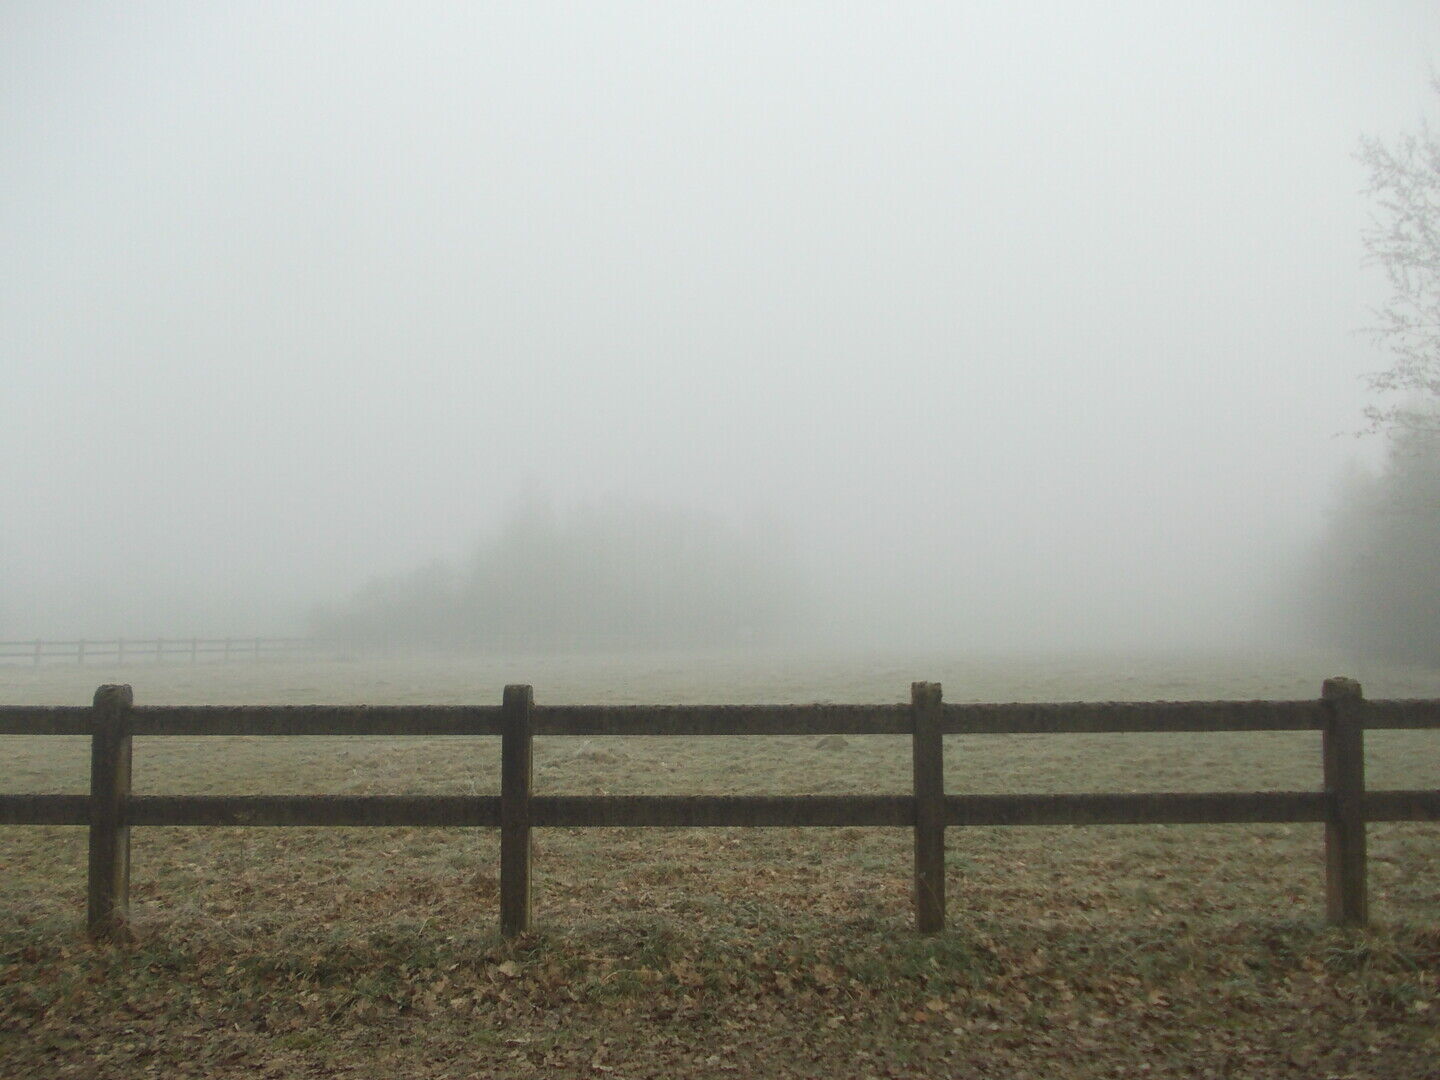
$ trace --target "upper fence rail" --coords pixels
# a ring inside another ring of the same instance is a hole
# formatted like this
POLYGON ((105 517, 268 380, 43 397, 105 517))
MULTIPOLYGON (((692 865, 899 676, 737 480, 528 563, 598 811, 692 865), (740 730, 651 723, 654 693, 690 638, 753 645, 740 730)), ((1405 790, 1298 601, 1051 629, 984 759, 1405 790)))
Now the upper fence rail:
MULTIPOLYGON (((1243 701, 963 704, 941 705, 941 734, 1070 734, 1280 731, 1320 731, 1327 715, 1321 701, 1243 701)), ((883 735, 914 734, 912 707, 903 704, 737 705, 533 706, 534 736, 680 736, 883 735)), ((297 736, 497 736, 503 733, 502 706, 410 705, 384 706, 140 706, 129 711, 132 735, 297 736)), ((89 735, 94 729, 94 709, 84 706, 0 706, 0 734, 89 735)), ((1364 729, 1440 729, 1440 700, 1365 700, 1364 729)))

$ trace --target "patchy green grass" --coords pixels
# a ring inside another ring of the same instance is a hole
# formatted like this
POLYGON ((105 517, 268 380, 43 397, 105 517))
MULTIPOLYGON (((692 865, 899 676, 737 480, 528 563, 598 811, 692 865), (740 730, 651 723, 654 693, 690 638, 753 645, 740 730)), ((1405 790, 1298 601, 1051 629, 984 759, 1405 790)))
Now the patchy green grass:
MULTIPOLYGON (((134 946, 96 949, 83 943, 84 829, 0 828, 0 1076, 437 1077, 508 1076, 1136 1076, 1433 1077, 1440 1050, 1440 829, 1396 823, 1370 827, 1372 931, 1346 934, 1322 926, 1321 828, 1302 825, 950 829, 947 840, 950 929, 927 939, 910 931, 910 834, 884 829, 543 830, 536 834, 535 935, 505 943, 496 936, 498 834, 466 829, 136 829, 133 839, 134 946)), ((1318 736, 1258 735, 949 737, 946 750, 949 791, 1221 790, 1318 787, 1318 736)), ((544 793, 905 792, 910 782, 906 739, 868 736, 823 750, 816 739, 538 739, 536 785, 544 793)), ((136 792, 497 792, 496 739, 137 739, 136 792)), ((127 669, 142 702, 410 700, 496 700, 438 662, 232 669, 207 693, 204 669, 127 669)), ((679 671, 650 672, 659 691, 632 671, 588 694, 578 682, 542 700, 901 700, 911 673, 870 672, 897 684, 885 695, 781 669, 720 673, 681 692, 679 671)), ((1138 665, 1071 690, 1016 674, 1008 694, 996 668, 966 671, 993 698, 1300 696, 1301 674, 1266 671, 1228 695, 1182 667, 1147 676, 1138 665)), ((84 791, 89 764, 84 740, 12 738, 1 740, 0 790, 84 791)), ((1368 739, 1373 786, 1436 787, 1440 734, 1384 733, 1368 739)), ((82 672, 0 673, 7 699, 83 703, 82 672)))

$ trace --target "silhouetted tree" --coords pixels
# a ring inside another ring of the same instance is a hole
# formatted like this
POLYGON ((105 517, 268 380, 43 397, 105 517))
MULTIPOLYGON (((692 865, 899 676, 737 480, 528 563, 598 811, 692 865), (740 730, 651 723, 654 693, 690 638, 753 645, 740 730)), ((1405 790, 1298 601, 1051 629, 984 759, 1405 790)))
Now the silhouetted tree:
MULTIPOLYGON (((1369 376, 1370 385, 1376 392, 1401 394, 1401 403, 1373 406, 1366 411, 1375 429, 1407 430, 1421 428, 1434 431, 1440 416, 1431 406, 1440 396, 1440 134, 1424 120, 1417 133, 1403 136, 1392 144, 1373 137, 1363 139, 1357 158, 1369 169, 1368 193, 1375 199, 1377 210, 1363 238, 1369 261, 1383 269, 1390 285, 1390 298, 1379 311, 1374 336, 1391 354, 1392 366, 1369 376)), ((1440 95, 1439 75, 1431 83, 1440 95)))
POLYGON ((1440 663, 1440 424, 1434 416, 1418 414, 1421 424, 1393 432, 1389 454, 1381 471, 1353 476, 1342 491, 1327 534, 1314 560, 1307 607, 1325 640, 1355 652, 1395 660, 1440 663))
POLYGON ((794 621, 802 596, 794 563, 764 537, 744 534, 713 518, 675 508, 610 499, 561 516, 542 500, 527 499, 495 534, 477 545, 467 565, 458 571, 438 562, 404 575, 372 582, 346 600, 315 610, 311 628, 326 638, 359 643, 402 643, 438 646, 477 646, 501 650, 724 645, 767 637, 794 621))
MULTIPOLYGON (((1376 211, 1362 238, 1369 261, 1383 269, 1390 287, 1389 299, 1379 311, 1372 335, 1390 354, 1391 366, 1368 376, 1369 386, 1388 402, 1366 408, 1372 429, 1389 436, 1388 455, 1379 472, 1356 474, 1342 490, 1327 533, 1312 564, 1306 605, 1325 639, 1353 651, 1408 661, 1440 662, 1440 135, 1424 120, 1417 132, 1388 143, 1376 138, 1363 139, 1357 158, 1366 166, 1376 211)), ((1440 95, 1440 77, 1432 83, 1440 95)))

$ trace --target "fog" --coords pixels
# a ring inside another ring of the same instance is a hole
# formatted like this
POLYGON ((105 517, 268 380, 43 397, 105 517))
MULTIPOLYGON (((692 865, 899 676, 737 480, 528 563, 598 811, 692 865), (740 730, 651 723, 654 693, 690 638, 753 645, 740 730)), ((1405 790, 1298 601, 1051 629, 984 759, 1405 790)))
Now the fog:
POLYGON ((1357 469, 1347 476, 1321 541, 1299 567, 1301 587, 1295 590, 1296 618, 1314 629, 1317 639, 1340 646, 1352 655, 1434 665, 1440 652, 1440 462, 1440 425, 1397 431, 1383 467, 1372 470, 1357 469))
MULTIPOLYGON (((636 507, 634 532, 704 521, 696 574, 731 572, 737 594, 779 590, 786 638, 962 648, 1284 642, 1305 628, 1277 616, 1272 594, 1323 528, 1341 477, 1383 451, 1355 437, 1368 396, 1361 376, 1386 362, 1362 333, 1385 283, 1362 263, 1359 137, 1409 130, 1432 105, 1426 80, 1440 52, 1440 9, 1431 3, 1211 5, 434 4, 63 5, 9 0, 0 19, 0 637, 298 632, 429 568, 462 578, 537 503, 572 532, 606 506, 636 507)), ((540 608, 565 595, 597 626, 618 594, 577 584, 535 581, 540 608)), ((643 567, 642 543, 607 548, 643 567)))

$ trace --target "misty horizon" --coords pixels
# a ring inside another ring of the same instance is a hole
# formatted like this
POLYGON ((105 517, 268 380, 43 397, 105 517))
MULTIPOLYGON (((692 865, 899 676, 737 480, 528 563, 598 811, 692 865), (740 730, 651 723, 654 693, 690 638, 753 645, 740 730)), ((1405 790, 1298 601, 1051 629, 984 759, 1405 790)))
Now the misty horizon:
MULTIPOLYGON (((1434 107, 1426 79, 1440 51, 1440 12, 1425 4, 1216 6, 1182 12, 1129 3, 1070 9, 602 5, 583 9, 366 4, 224 9, 147 3, 107 11, 17 2, 0 14, 0 236, 0 491, 0 638, 297 633, 371 587, 437 565, 461 571, 533 495, 573 522, 608 504, 652 508, 666 521, 703 520, 720 541, 782 554, 797 596, 784 639, 936 647, 1167 646, 1302 641, 1311 631, 1283 595, 1326 531, 1347 473, 1383 460, 1383 440, 1354 440, 1381 352, 1362 333, 1385 288, 1359 242, 1368 213, 1358 139, 1410 130, 1434 107)), ((743 626, 714 589, 691 597, 697 625, 743 626)), ((771 571, 712 551, 743 592, 771 571)), ((639 586, 619 588, 575 617, 596 626, 639 586)))

